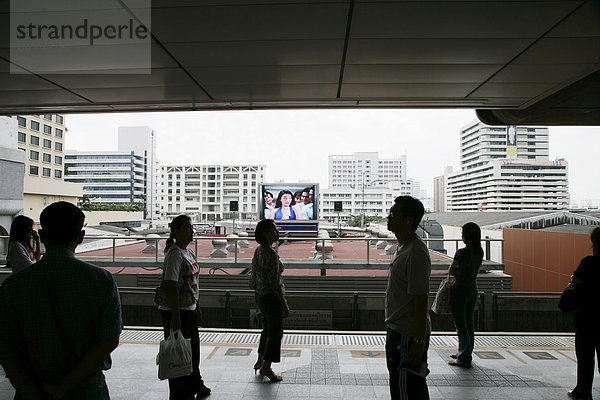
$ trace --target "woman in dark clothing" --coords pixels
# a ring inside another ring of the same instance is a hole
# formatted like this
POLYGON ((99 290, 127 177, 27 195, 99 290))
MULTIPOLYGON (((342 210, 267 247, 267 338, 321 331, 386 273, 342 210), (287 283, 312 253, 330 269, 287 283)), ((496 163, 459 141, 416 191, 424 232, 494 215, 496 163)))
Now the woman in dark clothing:
POLYGON ((462 228, 462 239, 466 247, 458 250, 448 272, 455 277, 451 292, 450 304, 453 317, 458 336, 459 345, 457 354, 450 356, 455 359, 448 362, 449 365, 461 367, 471 367, 472 354, 474 346, 474 310, 477 300, 477 287, 476 278, 483 259, 483 250, 480 243, 481 233, 479 226, 474 223, 467 223, 462 228))
POLYGON ((592 231, 591 236, 593 255, 583 258, 571 278, 572 282, 575 286, 575 295, 577 306, 575 317, 575 325, 576 329, 575 344, 577 363, 577 384, 575 388, 568 392, 569 396, 576 399, 592 400, 592 386, 594 374, 594 363, 595 353, 597 353, 600 371, 600 323, 598 317, 598 311, 600 307, 600 298, 598 294, 598 282, 600 282, 600 226, 592 231))
POLYGON ((39 235, 33 228, 33 220, 25 216, 21 215, 14 218, 11 225, 7 258, 7 266, 12 269, 12 273, 16 273, 41 259, 41 248, 39 235))
POLYGON ((260 221, 257 225, 255 232, 256 241, 261 245, 256 248, 253 258, 252 267, 251 287, 255 288, 255 295, 258 307, 260 308, 263 320, 263 325, 258 352, 258 359, 254 366, 254 371, 259 370, 261 376, 266 376, 272 382, 282 381, 282 377, 275 374, 271 368, 271 363, 280 361, 280 353, 283 330, 283 319, 288 316, 289 310, 285 295, 285 287, 281 276, 284 268, 277 253, 273 248, 273 244, 278 241, 279 235, 275 224, 272 220, 266 219, 260 221))

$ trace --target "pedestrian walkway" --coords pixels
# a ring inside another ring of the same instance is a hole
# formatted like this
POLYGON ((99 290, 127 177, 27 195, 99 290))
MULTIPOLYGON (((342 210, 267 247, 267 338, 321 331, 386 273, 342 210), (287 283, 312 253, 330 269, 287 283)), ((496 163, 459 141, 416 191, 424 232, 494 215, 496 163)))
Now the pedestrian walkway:
MULTIPOLYGON (((255 361, 259 335, 254 331, 210 331, 201 332, 201 372, 208 386, 213 389, 210 399, 359 399, 389 398, 388 381, 383 344, 386 338, 381 334, 359 334, 343 332, 285 332, 281 363, 274 365, 274 370, 285 378, 281 383, 267 383, 253 373, 252 366, 255 361)), ((472 369, 462 369, 446 365, 450 355, 455 351, 456 335, 433 335, 431 343, 428 383, 431 399, 568 399, 566 392, 575 385, 576 363, 572 336, 493 335, 477 337, 472 369)), ((106 374, 112 400, 167 400, 168 382, 158 380, 155 358, 162 332, 150 330, 125 330, 120 345, 113 354, 113 368, 106 374)), ((3 373, 0 379, 0 399, 12 399, 13 391, 3 373)), ((600 398, 600 378, 596 372, 594 396, 600 398)))

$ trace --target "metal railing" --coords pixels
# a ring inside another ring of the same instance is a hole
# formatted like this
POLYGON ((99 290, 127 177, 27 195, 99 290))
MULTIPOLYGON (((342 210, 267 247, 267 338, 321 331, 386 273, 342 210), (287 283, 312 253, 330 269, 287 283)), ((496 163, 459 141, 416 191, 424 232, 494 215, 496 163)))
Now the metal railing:
MULTIPOLYGON (((304 258, 302 268, 311 268, 306 264, 332 264, 342 261, 357 261, 357 259, 328 259, 329 252, 326 246, 327 242, 335 243, 342 242, 362 242, 366 249, 366 257, 358 261, 364 260, 363 264, 376 266, 389 263, 394 255, 390 254, 383 259, 372 256, 371 246, 380 241, 384 241, 388 243, 397 243, 397 239, 389 238, 326 238, 304 237, 282 237, 279 242, 297 242, 302 243, 311 242, 315 243, 314 250, 309 252, 315 256, 311 258, 304 258), (321 243, 320 251, 316 251, 317 244, 321 243), (320 253, 320 257, 316 258, 317 253, 320 253)), ((85 236, 83 245, 79 247, 77 255, 84 258, 91 255, 85 254, 94 251, 111 249, 111 256, 107 259, 113 263, 132 258, 117 255, 117 248, 124 246, 139 243, 143 240, 147 244, 154 244, 154 251, 152 255, 133 257, 139 260, 147 260, 152 257, 155 264, 163 260, 159 245, 160 241, 166 241, 167 237, 123 236, 85 236), (110 246, 102 246, 81 251, 88 242, 106 240, 110 241, 110 246)), ((194 248, 194 253, 198 259, 206 259, 211 257, 198 257, 199 242, 203 241, 222 240, 227 240, 228 244, 233 243, 233 257, 213 258, 228 264, 233 260, 233 264, 248 264, 248 258, 239 258, 238 242, 245 240, 253 240, 253 238, 243 237, 209 236, 195 236, 189 247, 194 248)), ((504 239, 498 239, 484 238, 481 243, 484 250, 484 259, 490 261, 493 242, 500 243, 500 260, 495 261, 501 263, 504 257, 504 239)), ((455 249, 459 249, 462 239, 422 239, 426 244, 447 242, 454 243, 455 249)), ((4 249, 8 248, 8 236, 0 236, 0 242, 4 240, 4 249)), ((91 256, 100 259, 106 260, 107 256, 91 256)), ((282 260, 294 260, 298 261, 298 259, 282 258, 282 260)), ((438 251, 450 259, 453 257, 438 251)), ((278 243, 277 248, 282 246, 278 243)))

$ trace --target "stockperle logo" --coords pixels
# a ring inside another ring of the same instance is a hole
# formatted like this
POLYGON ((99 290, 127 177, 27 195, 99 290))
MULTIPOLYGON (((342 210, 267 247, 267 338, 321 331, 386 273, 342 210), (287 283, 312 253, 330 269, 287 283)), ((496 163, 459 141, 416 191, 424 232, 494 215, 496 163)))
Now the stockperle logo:
POLYGON ((11 0, 10 23, 10 51, 11 73, 22 74, 30 73, 45 74, 147 74, 151 72, 151 0, 126 0, 118 1, 96 0, 11 0))

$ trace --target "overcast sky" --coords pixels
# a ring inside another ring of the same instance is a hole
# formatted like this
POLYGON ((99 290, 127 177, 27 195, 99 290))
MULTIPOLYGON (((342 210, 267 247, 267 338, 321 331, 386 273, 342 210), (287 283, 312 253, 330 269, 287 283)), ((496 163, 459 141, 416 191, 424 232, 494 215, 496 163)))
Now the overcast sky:
MULTIPOLYGON (((421 182, 421 186, 432 196, 432 178, 443 173, 444 166, 452 166, 457 170, 459 163, 459 129, 476 118, 474 110, 399 110, 325 110, 221 111, 109 114, 76 114, 65 117, 67 127, 66 150, 117 151, 117 131, 119 126, 149 126, 157 131, 157 156, 161 164, 262 164, 267 166, 266 182, 284 179, 288 184, 300 180, 320 183, 324 187, 328 186, 328 154, 351 154, 358 151, 377 151, 381 158, 392 158, 407 154, 408 176, 421 182)), ((595 204, 600 204, 600 182, 598 163, 600 155, 600 127, 550 127, 550 158, 563 157, 568 160, 571 198, 576 201, 593 200, 595 204)))

